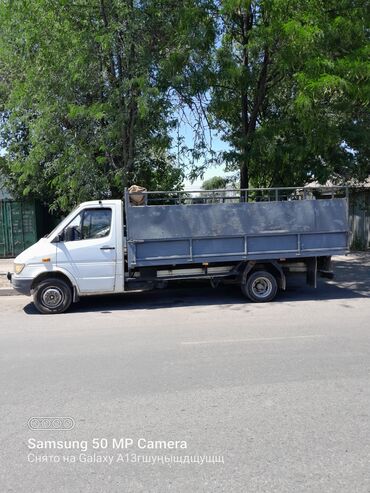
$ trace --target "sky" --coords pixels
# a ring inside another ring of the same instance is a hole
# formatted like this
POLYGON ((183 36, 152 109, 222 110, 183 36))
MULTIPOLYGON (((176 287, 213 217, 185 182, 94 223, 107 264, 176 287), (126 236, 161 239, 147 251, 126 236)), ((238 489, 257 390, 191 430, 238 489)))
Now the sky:
MULTIPOLYGON (((197 190, 201 188, 202 183, 206 180, 215 176, 227 176, 231 173, 226 173, 222 164, 217 166, 211 166, 206 169, 202 178, 199 178, 193 182, 186 178, 184 182, 185 188, 187 190, 197 190)), ((192 128, 190 123, 182 122, 177 130, 176 130, 173 135, 175 141, 177 137, 177 131, 184 140, 184 143, 187 147, 192 148, 194 144, 194 137, 192 128)), ((216 132, 211 132, 212 148, 215 151, 225 151, 228 149, 228 145, 220 139, 216 132)), ((187 111, 187 117, 191 123, 191 117, 187 111)), ((202 165, 202 161, 199 161, 199 165, 202 165)), ((190 167, 190 161, 189 163, 189 169, 190 167)))

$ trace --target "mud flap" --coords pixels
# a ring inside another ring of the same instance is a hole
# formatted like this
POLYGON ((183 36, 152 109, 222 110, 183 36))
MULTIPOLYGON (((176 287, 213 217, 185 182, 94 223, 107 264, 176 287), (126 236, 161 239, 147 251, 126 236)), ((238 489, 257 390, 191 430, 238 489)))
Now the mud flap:
POLYGON ((324 277, 329 279, 333 279, 334 275, 333 268, 332 260, 330 256, 325 256, 323 257, 319 257, 318 260, 318 271, 320 275, 320 277, 324 277))
POLYGON ((306 259, 307 270, 306 279, 308 285, 315 288, 317 287, 317 257, 312 257, 306 259))
POLYGON ((275 268, 279 274, 279 278, 277 278, 279 285, 280 289, 285 290, 286 290, 286 277, 282 268, 281 265, 274 261, 270 263, 275 267, 275 268))

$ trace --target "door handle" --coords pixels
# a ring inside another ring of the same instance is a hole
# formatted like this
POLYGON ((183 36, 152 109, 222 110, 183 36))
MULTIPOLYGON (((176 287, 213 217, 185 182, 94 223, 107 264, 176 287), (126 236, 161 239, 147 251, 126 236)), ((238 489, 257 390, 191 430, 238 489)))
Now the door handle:
POLYGON ((115 247, 109 246, 103 246, 99 248, 102 250, 115 250, 115 247))

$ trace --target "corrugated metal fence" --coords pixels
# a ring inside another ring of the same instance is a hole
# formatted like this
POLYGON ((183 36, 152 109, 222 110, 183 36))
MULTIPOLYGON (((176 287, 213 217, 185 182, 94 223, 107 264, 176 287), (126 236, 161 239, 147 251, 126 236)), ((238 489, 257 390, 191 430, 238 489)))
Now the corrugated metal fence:
POLYGON ((370 248, 370 188, 351 188, 349 195, 349 221, 352 234, 352 249, 357 250, 365 250, 370 248))
POLYGON ((26 202, 7 200, 0 200, 0 257, 13 257, 17 255, 37 241, 39 230, 38 225, 39 221, 37 205, 33 202, 26 202))

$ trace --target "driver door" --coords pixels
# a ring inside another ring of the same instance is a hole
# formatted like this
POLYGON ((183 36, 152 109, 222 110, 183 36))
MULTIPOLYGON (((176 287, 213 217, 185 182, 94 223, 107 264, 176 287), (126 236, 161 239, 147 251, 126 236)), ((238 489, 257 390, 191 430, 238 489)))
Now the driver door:
POLYGON ((77 281, 81 294, 88 293, 106 293, 113 292, 115 287, 116 259, 116 240, 114 224, 114 210, 110 207, 95 207, 82 209, 64 229, 61 242, 57 243, 57 266, 71 273, 77 281))

